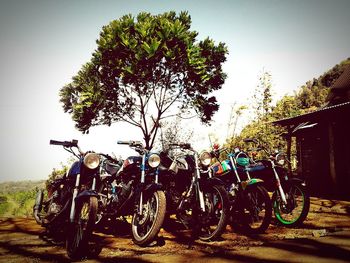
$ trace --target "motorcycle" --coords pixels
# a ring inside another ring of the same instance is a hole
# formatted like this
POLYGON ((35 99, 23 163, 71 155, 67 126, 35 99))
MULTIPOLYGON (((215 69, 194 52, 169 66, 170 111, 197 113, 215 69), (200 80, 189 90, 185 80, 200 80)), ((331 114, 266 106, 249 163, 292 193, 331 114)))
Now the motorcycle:
POLYGON ((38 224, 46 228, 46 232, 54 236, 63 234, 65 238, 66 248, 68 256, 72 259, 80 259, 86 256, 88 251, 87 246, 95 225, 97 209, 97 193, 95 190, 96 182, 98 175, 99 159, 97 154, 90 152, 85 153, 81 151, 77 140, 67 141, 60 141, 50 140, 50 144, 63 146, 63 148, 79 159, 72 164, 67 174, 62 177, 55 180, 49 184, 47 197, 44 198, 44 189, 38 191, 33 209, 33 214, 35 219, 38 224), (77 149, 76 153, 73 149, 77 149))
POLYGON ((133 141, 119 141, 116 143, 128 145, 141 155, 137 156, 130 156, 122 162, 106 158, 102 161, 101 180, 99 187, 99 198, 98 221, 105 219, 114 219, 127 216, 132 215, 131 227, 133 242, 140 246, 146 246, 156 239, 164 220, 166 209, 166 200, 162 187, 158 182, 158 167, 160 160, 158 154, 152 153, 145 149, 141 142, 133 141))
POLYGON ((248 165, 246 154, 236 147, 234 153, 230 153, 226 148, 219 149, 219 145, 215 144, 213 148, 212 154, 219 160, 220 153, 226 152, 227 159, 221 162, 217 162, 211 166, 214 176, 218 177, 225 183, 226 189, 229 194, 230 205, 231 225, 239 230, 249 234, 257 234, 265 232, 270 223, 272 215, 272 207, 269 195, 263 184, 263 180, 259 179, 253 179, 249 178, 245 180, 241 179, 240 172, 248 173, 251 168, 248 165))
POLYGON ((252 152, 263 151, 269 156, 265 159, 256 160, 252 159, 253 165, 257 168, 250 172, 250 176, 254 178, 260 178, 265 181, 265 185, 269 192, 273 192, 272 199, 274 213, 277 220, 284 226, 291 227, 299 226, 306 218, 308 214, 310 206, 310 197, 305 182, 301 179, 290 176, 289 171, 284 166, 288 160, 284 154, 278 151, 271 153, 262 145, 261 145, 257 139, 247 139, 243 140, 247 143, 253 143, 257 145, 257 148, 251 150, 252 152))
POLYGON ((182 223, 188 229, 193 229, 192 235, 196 238, 198 237, 204 241, 209 241, 214 240, 221 236, 227 225, 228 197, 220 179, 212 178, 208 169, 211 159, 209 152, 204 152, 199 155, 196 151, 192 149, 191 145, 186 143, 181 144, 171 144, 172 147, 179 147, 180 152, 172 155, 167 152, 160 152, 161 159, 160 172, 159 176, 160 181, 164 187, 167 199, 167 216, 176 215, 176 219, 182 223))

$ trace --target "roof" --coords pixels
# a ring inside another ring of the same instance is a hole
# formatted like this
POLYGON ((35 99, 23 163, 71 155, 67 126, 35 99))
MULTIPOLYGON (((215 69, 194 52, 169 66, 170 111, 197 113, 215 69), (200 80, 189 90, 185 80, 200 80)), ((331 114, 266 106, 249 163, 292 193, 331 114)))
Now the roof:
MULTIPOLYGON (((330 120, 330 119, 326 117, 330 117, 335 114, 340 114, 346 118, 350 119, 350 101, 347 102, 335 105, 324 107, 317 110, 316 111, 301 115, 293 117, 283 119, 272 122, 274 124, 280 125, 283 126, 296 125, 301 122, 312 121, 325 121, 330 120)), ((347 121, 349 120, 345 120, 343 121, 347 121)))

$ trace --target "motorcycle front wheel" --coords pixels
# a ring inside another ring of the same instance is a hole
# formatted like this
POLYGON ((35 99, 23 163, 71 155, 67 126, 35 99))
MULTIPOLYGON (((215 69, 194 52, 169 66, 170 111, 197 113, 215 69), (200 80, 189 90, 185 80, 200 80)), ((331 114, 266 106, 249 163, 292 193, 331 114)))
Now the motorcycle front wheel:
POLYGON ((264 233, 267 229, 271 221, 272 215, 272 206, 271 201, 269 195, 267 191, 263 186, 259 185, 254 185, 245 189, 243 193, 243 200, 241 200, 240 217, 239 217, 241 222, 239 222, 242 226, 244 231, 250 234, 257 234, 264 233))
POLYGON ((133 242, 140 246, 146 246, 150 244, 155 238, 159 232, 164 220, 166 211, 166 198, 164 192, 160 190, 153 193, 143 200, 142 211, 141 215, 137 212, 133 215, 131 224, 132 230, 133 242))
POLYGON ((90 197, 78 203, 76 208, 75 215, 75 219, 73 223, 71 223, 70 228, 67 234, 66 247, 67 253, 70 258, 76 260, 82 259, 87 254, 88 250, 87 246, 95 224, 96 218, 97 208, 98 202, 96 197, 90 197))
POLYGON ((273 207, 276 218, 282 225, 289 227, 294 227, 300 225, 306 218, 309 211, 310 205, 310 197, 305 187, 300 184, 293 183, 288 186, 284 187, 286 198, 287 204, 283 204, 279 194, 276 192, 274 193, 272 198, 273 202, 273 207))
POLYGON ((228 196, 226 191, 222 185, 210 185, 204 189, 204 197, 205 207, 206 211, 199 213, 198 222, 199 220, 199 231, 198 236, 201 240, 206 241, 210 241, 215 240, 219 238, 226 228, 228 216, 229 206, 228 196))

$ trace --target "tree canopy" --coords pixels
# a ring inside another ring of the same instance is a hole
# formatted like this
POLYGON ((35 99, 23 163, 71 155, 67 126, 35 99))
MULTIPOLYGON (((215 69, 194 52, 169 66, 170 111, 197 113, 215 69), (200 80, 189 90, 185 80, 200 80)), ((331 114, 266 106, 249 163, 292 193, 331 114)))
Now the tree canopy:
POLYGON ((103 27, 97 42, 97 49, 93 52, 91 60, 85 64, 69 84, 64 86, 60 91, 60 98, 65 112, 71 113, 78 129, 83 132, 87 132, 91 126, 103 124, 110 125, 114 122, 125 121, 141 129, 147 148, 152 148, 159 126, 159 122, 170 115, 177 115, 194 113, 204 123, 209 123, 219 107, 215 97, 210 95, 212 91, 220 89, 227 75, 222 71, 222 64, 226 61, 227 49, 224 43, 215 44, 213 40, 207 38, 198 42, 196 38, 199 33, 190 30, 191 18, 187 12, 182 12, 177 15, 174 11, 158 15, 152 15, 148 13, 141 13, 135 17, 127 15, 103 27))

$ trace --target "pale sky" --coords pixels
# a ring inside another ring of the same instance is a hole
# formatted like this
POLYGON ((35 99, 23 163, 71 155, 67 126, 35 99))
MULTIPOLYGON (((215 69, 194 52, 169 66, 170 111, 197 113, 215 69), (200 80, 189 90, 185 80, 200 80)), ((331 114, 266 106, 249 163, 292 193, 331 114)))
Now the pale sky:
POLYGON ((272 74, 273 88, 276 98, 292 92, 309 80, 319 76, 332 67, 350 56, 350 1, 297 0, 291 1, 274 0, 246 1, 163 0, 95 1, 66 1, 0 0, 0 85, 1 89, 0 104, 0 132, 1 166, 0 181, 5 181, 46 179, 52 169, 68 159, 70 155, 60 147, 48 145, 50 139, 65 140, 78 139, 82 150, 93 150, 125 156, 134 152, 126 151, 127 147, 117 145, 116 140, 142 139, 140 132, 127 124, 119 124, 108 127, 96 127, 91 129, 89 135, 83 135, 75 129, 70 115, 64 113, 58 97, 59 89, 70 81, 84 63, 88 61, 96 46, 95 42, 103 25, 126 14, 136 15, 143 11, 157 14, 173 10, 178 12, 187 10, 192 18, 192 30, 199 32, 198 41, 208 36, 216 42, 225 42, 230 53, 224 67, 228 77, 222 90, 216 93, 220 106, 212 127, 200 129, 196 128, 196 143, 202 147, 209 145, 207 134, 214 131, 223 141, 231 106, 234 102, 245 104, 251 96, 258 82, 259 75, 264 69, 272 74))

